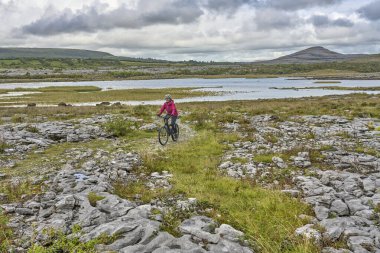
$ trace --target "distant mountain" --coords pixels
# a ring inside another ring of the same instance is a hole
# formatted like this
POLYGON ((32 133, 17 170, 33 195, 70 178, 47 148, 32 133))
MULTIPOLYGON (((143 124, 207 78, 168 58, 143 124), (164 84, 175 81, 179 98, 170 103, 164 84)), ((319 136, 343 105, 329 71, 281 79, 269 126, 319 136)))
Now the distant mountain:
POLYGON ((51 48, 0 48, 0 59, 24 58, 89 58, 94 59, 111 58, 115 58, 112 54, 107 53, 98 51, 87 50, 73 49, 51 48))
POLYGON ((259 63, 281 64, 302 63, 312 63, 325 62, 338 61, 354 59, 355 58, 367 56, 363 54, 343 54, 332 51, 320 46, 315 46, 317 47, 312 47, 296 52, 292 54, 280 57, 276 59, 265 61, 259 63))

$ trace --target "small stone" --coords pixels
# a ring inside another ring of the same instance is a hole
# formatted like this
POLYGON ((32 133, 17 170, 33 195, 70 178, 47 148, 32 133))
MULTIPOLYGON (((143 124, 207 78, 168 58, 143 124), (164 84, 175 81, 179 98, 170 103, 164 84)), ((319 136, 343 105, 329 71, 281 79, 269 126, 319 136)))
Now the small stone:
POLYGON ((366 251, 361 251, 359 250, 366 249, 371 249, 371 251, 367 251, 370 252, 375 252, 373 250, 375 250, 374 243, 372 239, 368 237, 360 236, 352 236, 351 238, 350 236, 347 243, 350 249, 354 250, 354 252, 364 252, 366 251))
POLYGON ((217 233, 223 238, 234 242, 238 242, 242 237, 244 235, 243 232, 239 231, 235 229, 231 226, 226 224, 222 224, 219 228, 216 229, 216 233, 217 233))
POLYGON ((307 239, 311 239, 315 241, 316 243, 320 243, 322 238, 321 233, 317 230, 312 227, 315 225, 311 224, 308 224, 304 226, 296 229, 295 234, 298 235, 305 237, 307 239))
POLYGON ((337 213, 340 217, 341 216, 349 215, 349 211, 348 207, 342 200, 338 199, 332 202, 330 210, 333 212, 337 213))
POLYGON ((282 169, 284 169, 288 167, 286 163, 284 162, 282 158, 274 156, 273 158, 272 156, 272 161, 275 165, 276 163, 276 166, 282 169))
POLYGON ((16 208, 15 211, 15 213, 22 215, 33 215, 34 213, 32 209, 26 208, 16 208))
POLYGON ((363 187, 364 191, 369 192, 374 192, 376 190, 376 186, 375 181, 371 180, 373 179, 367 178, 362 181, 363 183, 363 187))
POLYGON ((14 213, 16 208, 14 204, 5 204, 0 206, 3 210, 5 214, 14 213))
POLYGON ((346 205, 347 203, 351 215, 353 215, 357 212, 363 210, 369 209, 369 207, 362 204, 360 199, 354 199, 346 202, 346 205))
POLYGON ((58 209, 67 209, 72 210, 74 207, 76 203, 76 200, 73 195, 69 195, 64 197, 54 205, 58 209))
POLYGON ((323 220, 328 218, 329 214, 329 209, 323 206, 315 206, 314 211, 318 220, 323 220))

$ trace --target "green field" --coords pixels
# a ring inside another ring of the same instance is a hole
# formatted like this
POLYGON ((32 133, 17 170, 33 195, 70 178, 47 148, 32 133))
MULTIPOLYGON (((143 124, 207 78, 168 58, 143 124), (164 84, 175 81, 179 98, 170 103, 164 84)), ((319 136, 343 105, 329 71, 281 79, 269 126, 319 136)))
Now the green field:
POLYGON ((1 99, 2 105, 14 105, 19 104, 24 105, 29 103, 50 104, 57 104, 61 102, 68 103, 73 103, 98 102, 105 101, 109 102, 116 101, 127 101, 150 100, 156 100, 163 99, 165 94, 169 93, 175 98, 195 97, 196 96, 214 95, 214 92, 207 92, 196 90, 199 88, 176 88, 154 89, 140 89, 102 90, 98 87, 94 86, 49 86, 51 87, 34 88, 0 89, 0 94, 6 94, 12 92, 36 92, 31 94, 26 94, 21 96, 11 97, 5 97, 1 99))
POLYGON ((38 58, 0 59, 0 83, 19 82, 47 81, 118 80, 137 79, 212 78, 242 77, 247 78, 280 77, 282 76, 293 77, 301 77, 321 79, 380 79, 380 56, 369 56, 367 57, 343 61, 317 63, 297 64, 271 64, 249 63, 213 63, 189 61, 179 62, 171 62, 148 60, 130 60, 121 58, 101 59, 82 59, 64 58, 60 59, 38 58))

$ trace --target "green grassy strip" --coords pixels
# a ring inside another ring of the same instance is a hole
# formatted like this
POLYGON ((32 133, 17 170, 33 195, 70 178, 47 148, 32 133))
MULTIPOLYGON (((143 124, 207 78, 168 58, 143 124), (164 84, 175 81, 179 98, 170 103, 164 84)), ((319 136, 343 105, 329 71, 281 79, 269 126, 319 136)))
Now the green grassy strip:
POLYGON ((93 86, 67 86, 63 87, 60 86, 56 87, 51 87, 31 89, 22 88, 6 90, 0 90, 0 93, 19 91, 36 91, 41 93, 30 94, 14 97, 9 97, 2 99, 2 102, 7 102, 28 103, 32 102, 45 103, 57 103, 61 102, 70 103, 98 102, 105 101, 120 101, 153 100, 163 99, 165 94, 170 93, 174 99, 180 98, 209 95, 214 95, 214 92, 207 92, 196 90, 196 88, 176 88, 154 89, 133 89, 111 90, 106 90, 102 92, 100 88, 93 86))
POLYGON ((169 170, 174 174, 173 181, 175 192, 183 192, 190 197, 195 197, 201 201, 205 201, 216 207, 220 213, 219 221, 230 224, 244 231, 249 239, 263 252, 319 252, 310 242, 292 236, 296 228, 303 225, 303 221, 297 217, 301 214, 310 212, 309 207, 298 200, 289 197, 279 192, 252 186, 249 182, 236 180, 219 174, 217 168, 225 147, 221 142, 223 138, 219 135, 204 130, 197 137, 184 144, 174 146, 165 151, 166 158, 161 157, 149 160, 147 166, 159 170, 169 170))
POLYGON ((13 236, 13 232, 12 231, 7 225, 8 221, 8 217, 5 214, 4 215, 0 209, 0 252, 7 252, 10 243, 13 236))

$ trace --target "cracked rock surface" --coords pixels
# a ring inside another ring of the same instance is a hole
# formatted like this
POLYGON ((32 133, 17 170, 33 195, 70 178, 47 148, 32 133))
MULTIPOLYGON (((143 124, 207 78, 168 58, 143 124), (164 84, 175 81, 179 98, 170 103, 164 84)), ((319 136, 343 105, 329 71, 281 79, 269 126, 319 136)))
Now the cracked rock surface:
MULTIPOLYGON (((86 242, 103 235, 116 236, 114 241, 108 245, 96 245, 96 251, 101 252, 162 252, 244 252, 248 253, 253 252, 243 239, 243 233, 226 224, 218 224, 210 218, 199 215, 194 215, 182 222, 178 228, 181 233, 181 237, 176 237, 161 229, 161 221, 152 213, 152 209, 163 208, 155 203, 143 204, 139 201, 133 201, 121 198, 113 193, 113 182, 120 181, 127 185, 141 176, 134 171, 135 167, 141 164, 141 160, 138 154, 121 150, 111 152, 100 149, 94 149, 84 150, 79 148, 67 150, 67 161, 58 172, 47 174, 44 183, 46 187, 45 191, 22 203, 11 203, 0 205, 0 209, 11 217, 8 226, 14 229, 17 238, 9 252, 26 252, 33 243, 44 245, 49 239, 47 231, 60 231, 69 236, 73 236, 73 228, 78 224, 81 228, 81 241, 86 242), (90 201, 89 194, 96 194, 97 198, 95 202, 90 201)), ((76 126, 68 122, 54 122, 34 124, 38 131, 29 132, 24 129, 28 126, 21 124, 5 125, 1 126, 6 141, 16 147, 5 152, 17 154, 25 154, 37 145, 41 149, 62 141, 84 141, 92 138, 109 137, 97 123, 106 122, 107 118, 82 119, 76 126), (73 134, 79 136, 74 139, 68 139, 73 134), (58 137, 50 138, 53 133, 58 137), (28 137, 30 141, 24 142, 28 137)), ((151 189, 158 188, 171 188, 169 180, 173 175, 165 171, 161 173, 155 172, 150 175, 145 175, 148 180, 146 187, 151 189)), ((189 208, 196 200, 191 198, 187 201, 175 201, 179 208, 189 208)))
POLYGON ((254 131, 254 141, 239 141, 233 144, 231 150, 226 153, 219 169, 231 177, 242 178, 251 178, 265 187, 280 189, 295 197, 302 196, 303 200, 312 206, 317 219, 313 219, 310 224, 298 229, 295 233, 314 239, 318 244, 323 240, 332 242, 340 240, 346 240, 348 249, 334 249, 330 247, 323 248, 323 252, 355 252, 359 253, 380 252, 380 230, 379 226, 380 194, 380 132, 375 130, 380 126, 380 122, 374 119, 358 118, 351 120, 341 117, 325 115, 321 116, 297 116, 285 121, 279 121, 276 117, 269 115, 261 115, 251 118, 251 126, 254 131), (285 176, 284 183, 272 177, 273 174, 285 176), (319 226, 324 228, 321 230, 315 229, 319 226), (266 154, 269 158, 263 159, 266 154))

